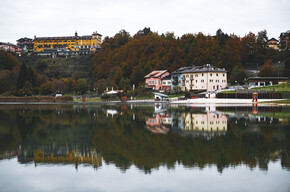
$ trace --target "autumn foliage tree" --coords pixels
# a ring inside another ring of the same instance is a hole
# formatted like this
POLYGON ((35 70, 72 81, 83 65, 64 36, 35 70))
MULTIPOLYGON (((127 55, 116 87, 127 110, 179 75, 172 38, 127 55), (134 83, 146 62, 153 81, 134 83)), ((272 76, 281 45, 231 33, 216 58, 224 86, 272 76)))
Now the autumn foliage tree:
POLYGON ((260 77, 270 77, 274 76, 274 71, 273 64, 271 60, 267 60, 263 66, 260 70, 258 74, 260 77))
POLYGON ((266 44, 268 38, 266 30, 261 31, 256 35, 250 32, 243 37, 239 37, 234 34, 229 35, 224 33, 221 29, 217 30, 215 36, 205 35, 203 33, 191 34, 185 34, 180 37, 176 37, 174 33, 159 34, 151 31, 150 28, 144 28, 131 37, 129 33, 124 30, 122 30, 113 37, 106 37, 103 42, 101 51, 94 56, 91 65, 91 74, 94 81, 102 80, 108 86, 113 86, 123 90, 125 84, 120 81, 129 80, 126 84, 127 88, 144 81, 144 76, 153 70, 167 69, 171 72, 179 68, 184 66, 203 65, 209 63, 218 67, 223 68, 229 71, 229 75, 234 72, 231 80, 240 82, 240 76, 236 76, 236 72, 241 72, 241 69, 263 64, 265 58, 283 61, 284 59, 280 57, 278 51, 274 50, 267 51, 266 44), (237 66, 236 71, 232 70, 237 66), (128 82, 131 86, 127 86, 128 82))

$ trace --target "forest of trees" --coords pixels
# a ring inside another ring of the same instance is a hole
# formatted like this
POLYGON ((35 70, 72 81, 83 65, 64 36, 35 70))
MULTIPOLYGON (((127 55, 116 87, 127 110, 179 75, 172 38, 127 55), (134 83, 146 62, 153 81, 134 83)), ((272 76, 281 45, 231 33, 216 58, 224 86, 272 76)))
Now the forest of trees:
POLYGON ((144 28, 132 36, 124 30, 122 30, 112 37, 105 37, 103 41, 101 50, 93 55, 73 58, 46 58, 34 56, 18 57, 10 53, 0 51, 0 94, 21 96, 28 95, 49 95, 58 91, 64 93, 83 94, 90 90, 94 92, 102 93, 108 87, 112 87, 126 91, 132 89, 133 83, 139 91, 144 84, 144 76, 153 70, 166 69, 170 72, 184 66, 211 64, 228 70, 229 83, 237 82, 243 84, 245 78, 249 76, 246 69, 260 69, 259 76, 289 76, 290 72, 290 63, 289 50, 286 49, 278 50, 267 48, 266 44, 268 40, 266 29, 255 34, 250 32, 243 37, 239 37, 233 34, 228 35, 219 29, 214 36, 206 35, 202 33, 192 34, 185 34, 180 37, 176 37, 174 33, 159 34, 150 30, 150 28, 144 28), (75 73, 68 76, 61 73, 64 69, 55 70, 55 63, 59 66, 66 65, 62 68, 70 68, 69 62, 74 62, 74 66, 89 67, 88 72, 85 76, 80 77, 79 70, 75 73), (285 67, 282 65, 275 67, 275 63, 285 64, 285 67))
POLYGON ((88 91, 89 87, 89 79, 78 78, 74 73, 71 77, 63 77, 55 73, 52 75, 48 72, 49 70, 45 59, 41 59, 34 65, 29 66, 24 62, 21 63, 16 56, 11 53, 0 51, 0 94, 7 95, 23 96, 38 95, 51 95, 57 92, 66 93, 84 94, 88 91))
MULTIPOLYGON (((124 85, 127 87, 133 84, 138 85, 144 82, 144 76, 153 70, 163 69, 167 69, 171 72, 183 66, 202 65, 209 63, 218 67, 228 69, 229 82, 242 81, 246 75, 245 68, 257 69, 257 67, 261 68, 265 64, 283 62, 289 67, 289 53, 285 50, 280 51, 267 48, 266 44, 268 40, 266 29, 255 34, 250 32, 243 37, 239 37, 233 34, 225 34, 221 29, 217 30, 215 36, 204 35, 203 33, 193 34, 185 34, 181 37, 176 37, 173 33, 159 34, 151 31, 150 28, 145 28, 132 36, 123 29, 113 37, 105 37, 102 46, 102 50, 94 56, 91 66, 91 73, 94 80, 99 84, 105 84, 123 89, 124 85)), ((284 75, 288 76, 287 66, 284 75)), ((273 76, 277 72, 273 70, 273 76)), ((280 71, 281 76, 284 71, 280 71)))

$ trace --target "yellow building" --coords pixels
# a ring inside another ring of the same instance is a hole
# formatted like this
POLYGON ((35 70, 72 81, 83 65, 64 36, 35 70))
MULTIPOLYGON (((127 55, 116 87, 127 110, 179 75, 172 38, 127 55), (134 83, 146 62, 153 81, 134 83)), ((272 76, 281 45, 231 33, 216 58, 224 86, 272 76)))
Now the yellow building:
POLYGON ((279 41, 274 38, 271 38, 267 43, 267 47, 271 48, 275 50, 279 50, 279 41))
POLYGON ((39 55, 51 55, 55 54, 60 55, 65 54, 63 55, 74 54, 88 54, 91 52, 95 52, 99 49, 101 48, 101 39, 102 35, 96 32, 95 31, 92 35, 78 36, 77 31, 74 36, 54 37, 34 37, 34 52, 39 55))

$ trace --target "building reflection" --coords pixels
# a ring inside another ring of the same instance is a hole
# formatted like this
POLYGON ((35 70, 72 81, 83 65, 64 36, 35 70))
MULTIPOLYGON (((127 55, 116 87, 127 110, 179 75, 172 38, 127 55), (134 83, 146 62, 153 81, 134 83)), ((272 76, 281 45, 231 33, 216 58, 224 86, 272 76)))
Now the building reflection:
POLYGON ((49 164, 75 164, 77 170, 78 165, 82 164, 85 165, 91 165, 95 168, 102 166, 102 157, 96 150, 92 149, 88 151, 84 152, 85 151, 82 152, 77 150, 67 151, 63 151, 59 150, 55 153, 50 151, 46 151, 41 149, 39 149, 34 152, 34 161, 35 165, 40 164, 46 163, 49 164))
POLYGON ((197 112, 168 112, 169 105, 165 104, 155 104, 155 110, 152 116, 147 116, 146 123, 146 128, 150 131, 154 133, 167 133, 171 130, 179 133, 182 135, 202 136, 208 138, 208 139, 212 137, 217 136, 225 135, 227 130, 227 116, 221 112, 217 112, 215 108, 211 107, 205 108, 205 110, 197 112))
POLYGON ((165 134, 169 132, 170 131, 171 123, 171 117, 170 113, 165 112, 167 111, 169 106, 168 104, 163 104, 163 103, 161 104, 155 104, 155 110, 152 116, 147 116, 146 120, 146 124, 145 128, 154 133, 158 133, 165 134))
POLYGON ((181 129, 183 134, 190 134, 194 136, 203 136, 209 139, 215 136, 218 136, 225 135, 227 130, 227 117, 225 114, 221 113, 208 112, 204 113, 192 113, 188 112, 186 113, 182 113, 181 116, 181 129))
POLYGON ((97 168, 102 166, 102 155, 94 149, 76 150, 71 150, 65 147, 60 147, 54 148, 56 147, 50 148, 44 147, 36 150, 34 152, 28 151, 25 149, 22 150, 21 148, 16 150, 6 151, 0 154, 0 159, 8 159, 17 157, 19 163, 25 163, 23 164, 34 162, 35 166, 39 165, 48 164, 74 164, 77 170, 79 165, 89 165, 93 166, 96 170, 97 168))

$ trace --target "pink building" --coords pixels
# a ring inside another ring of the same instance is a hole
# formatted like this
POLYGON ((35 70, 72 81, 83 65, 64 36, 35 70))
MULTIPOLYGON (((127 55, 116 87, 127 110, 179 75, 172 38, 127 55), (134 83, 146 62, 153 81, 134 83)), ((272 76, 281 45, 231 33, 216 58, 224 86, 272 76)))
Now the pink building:
POLYGON ((15 45, 10 43, 6 43, 0 42, 0 50, 5 50, 3 51, 12 52, 19 53, 23 50, 21 48, 15 45))
POLYGON ((144 77, 146 80, 146 88, 152 88, 154 90, 161 90, 162 88, 162 79, 170 74, 167 70, 160 70, 156 71, 153 71, 144 77))

